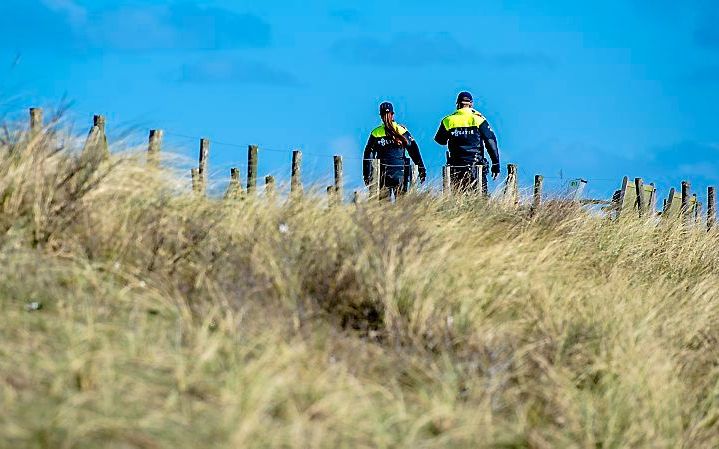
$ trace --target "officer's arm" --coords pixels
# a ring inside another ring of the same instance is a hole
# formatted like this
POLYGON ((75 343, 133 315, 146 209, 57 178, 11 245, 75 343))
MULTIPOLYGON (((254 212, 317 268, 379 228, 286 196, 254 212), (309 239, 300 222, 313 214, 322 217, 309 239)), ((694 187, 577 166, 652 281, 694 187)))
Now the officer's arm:
POLYGON ((434 140, 440 145, 445 145, 448 143, 449 137, 449 133, 447 129, 445 128, 444 123, 441 123, 439 128, 435 136, 434 140))
POLYGON ((499 156, 499 152, 496 135, 487 121, 484 121, 479 129, 481 138, 488 152, 492 162, 492 165, 499 165, 500 161, 499 156))
POLYGON ((363 155, 363 179, 367 184, 369 181, 371 169, 371 160, 374 156, 372 137, 370 136, 366 145, 363 155))
POLYGON ((413 163, 419 167, 424 167, 424 165, 418 145, 416 141, 409 132, 404 134, 404 137, 408 139, 409 144, 407 150, 408 153, 413 163))

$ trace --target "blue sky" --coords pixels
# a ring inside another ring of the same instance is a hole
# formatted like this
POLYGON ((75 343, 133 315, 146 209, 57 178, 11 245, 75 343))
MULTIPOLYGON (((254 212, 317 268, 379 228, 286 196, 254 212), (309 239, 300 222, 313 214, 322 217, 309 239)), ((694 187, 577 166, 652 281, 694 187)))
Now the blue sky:
POLYGON ((431 175, 439 176, 445 151, 431 140, 441 118, 452 110, 457 91, 469 89, 498 134, 503 163, 517 162, 524 184, 536 173, 546 174, 549 187, 563 183, 553 177, 585 177, 594 193, 605 196, 618 186, 622 176, 641 176, 665 189, 689 178, 697 190, 719 182, 719 31, 719 4, 709 0, 690 0, 680 3, 666 0, 546 1, 478 1, 459 8, 435 1, 223 1, 4 0, 0 6, 0 87, 4 95, 2 110, 10 116, 33 104, 56 108, 64 98, 71 101, 75 126, 84 131, 93 112, 106 114, 111 132, 144 140, 147 128, 165 128, 167 147, 195 158, 198 136, 212 139, 211 169, 218 178, 228 176, 230 166, 245 164, 245 144, 256 143, 262 147, 260 172, 287 179, 291 148, 303 148, 307 177, 324 185, 331 177, 331 154, 345 155, 348 184, 360 184, 360 156, 369 131, 378 124, 377 105, 385 99, 394 102, 399 121, 408 126, 419 143, 431 175))

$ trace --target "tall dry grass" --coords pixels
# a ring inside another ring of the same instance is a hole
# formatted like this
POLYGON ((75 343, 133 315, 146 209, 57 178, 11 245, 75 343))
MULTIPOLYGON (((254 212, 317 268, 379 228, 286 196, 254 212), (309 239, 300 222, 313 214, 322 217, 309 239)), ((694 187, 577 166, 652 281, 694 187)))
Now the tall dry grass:
POLYGON ((289 204, 248 199, 228 201, 196 198, 172 172, 151 169, 137 153, 115 154, 109 161, 72 147, 59 148, 57 133, 48 131, 40 135, 7 134, 0 149, 0 447, 17 448, 675 448, 719 448, 719 235, 672 225, 650 225, 631 220, 617 224, 576 210, 549 209, 530 219, 526 213, 476 199, 411 196, 394 205, 361 204, 327 208, 321 199, 309 197, 289 204), (29 302, 41 302, 42 310, 28 312, 29 302))

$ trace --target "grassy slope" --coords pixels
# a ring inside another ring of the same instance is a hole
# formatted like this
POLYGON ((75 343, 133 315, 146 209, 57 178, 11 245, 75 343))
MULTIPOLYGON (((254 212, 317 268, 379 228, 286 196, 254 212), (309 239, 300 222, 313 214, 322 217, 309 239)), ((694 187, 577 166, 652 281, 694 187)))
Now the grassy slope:
POLYGON ((390 208, 366 205, 328 209, 318 201, 309 200, 289 206, 247 201, 202 201, 178 192, 171 175, 150 170, 130 155, 107 163, 70 151, 50 152, 56 141, 48 135, 29 142, 20 136, 0 147, 0 448, 193 448, 197 447, 376 448, 710 448, 719 446, 719 307, 719 236, 699 231, 609 222, 572 211, 550 211, 532 220, 515 211, 471 200, 410 198, 390 208), (29 301, 40 301, 45 307, 36 313, 24 311, 29 301))

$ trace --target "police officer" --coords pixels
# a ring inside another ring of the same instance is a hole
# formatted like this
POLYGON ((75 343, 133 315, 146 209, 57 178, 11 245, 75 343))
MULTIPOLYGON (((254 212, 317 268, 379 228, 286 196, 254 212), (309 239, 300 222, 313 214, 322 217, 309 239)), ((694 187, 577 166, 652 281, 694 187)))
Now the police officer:
POLYGON ((481 186, 486 186, 486 173, 487 161, 484 154, 485 146, 492 161, 491 168, 492 179, 496 179, 500 172, 499 152, 496 137, 486 118, 480 113, 473 109, 473 98, 469 92, 462 92, 458 95, 456 103, 457 110, 443 119, 434 140, 439 144, 448 147, 448 160, 453 188, 463 190, 477 184, 479 180, 477 166, 482 164, 485 168, 481 186))
POLYGON ((402 193, 404 184, 405 172, 405 150, 409 155, 412 161, 418 166, 420 182, 424 182, 426 178, 426 170, 417 143, 406 128, 394 121, 395 116, 392 103, 384 102, 379 107, 382 124, 374 129, 371 133, 364 151, 363 160, 363 177, 366 185, 370 183, 371 159, 380 159, 380 182, 381 196, 388 199, 392 194, 397 195, 402 193))

